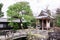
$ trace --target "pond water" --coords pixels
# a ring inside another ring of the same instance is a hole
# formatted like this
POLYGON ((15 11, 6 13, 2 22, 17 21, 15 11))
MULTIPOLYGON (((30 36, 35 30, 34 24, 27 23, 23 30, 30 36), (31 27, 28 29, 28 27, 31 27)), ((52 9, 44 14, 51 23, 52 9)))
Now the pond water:
POLYGON ((26 37, 21 37, 23 38, 13 39, 16 40, 27 40, 26 37))

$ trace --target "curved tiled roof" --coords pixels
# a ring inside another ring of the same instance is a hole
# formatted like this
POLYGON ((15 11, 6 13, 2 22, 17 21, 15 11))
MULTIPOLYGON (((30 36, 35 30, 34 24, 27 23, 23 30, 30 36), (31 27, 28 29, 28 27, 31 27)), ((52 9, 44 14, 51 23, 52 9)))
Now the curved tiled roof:
POLYGON ((54 17, 53 17, 50 15, 49 15, 47 11, 43 11, 43 9, 40 14, 35 18, 38 19, 54 19, 54 17))

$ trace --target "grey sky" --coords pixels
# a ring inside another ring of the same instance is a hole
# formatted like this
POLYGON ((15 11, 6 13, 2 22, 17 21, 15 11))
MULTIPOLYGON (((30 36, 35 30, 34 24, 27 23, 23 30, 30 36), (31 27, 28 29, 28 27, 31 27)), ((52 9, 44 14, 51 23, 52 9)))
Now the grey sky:
POLYGON ((13 4, 17 2, 24 1, 25 1, 29 2, 34 15, 37 16, 40 12, 40 11, 45 9, 47 6, 48 4, 48 6, 51 11, 55 11, 57 7, 60 7, 60 0, 0 0, 0 4, 2 2, 4 5, 2 9, 3 13, 4 11, 5 16, 3 17, 7 17, 6 14, 6 13, 8 6, 13 4))

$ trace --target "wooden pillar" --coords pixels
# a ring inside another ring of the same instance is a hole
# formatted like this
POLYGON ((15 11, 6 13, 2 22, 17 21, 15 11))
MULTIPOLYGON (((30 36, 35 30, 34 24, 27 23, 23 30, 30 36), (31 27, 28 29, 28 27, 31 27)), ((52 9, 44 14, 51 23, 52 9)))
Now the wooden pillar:
POLYGON ((43 25, 43 19, 42 22, 42 30, 44 30, 43 25))
POLYGON ((46 27, 48 31, 48 28, 50 28, 50 21, 48 20, 46 20, 46 27))
POLYGON ((48 20, 46 20, 46 27, 48 31, 48 20))

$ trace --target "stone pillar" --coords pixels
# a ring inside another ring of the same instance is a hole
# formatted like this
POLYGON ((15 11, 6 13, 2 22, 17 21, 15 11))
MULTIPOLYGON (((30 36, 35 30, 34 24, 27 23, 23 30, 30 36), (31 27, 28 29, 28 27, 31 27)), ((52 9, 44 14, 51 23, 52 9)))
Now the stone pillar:
POLYGON ((44 30, 43 25, 43 19, 42 22, 42 30, 44 30))
POLYGON ((36 30, 37 28, 37 27, 39 20, 37 19, 36 26, 36 30))

